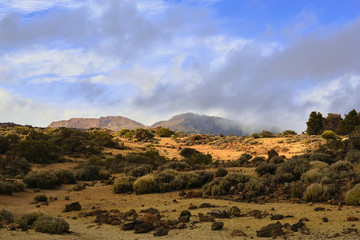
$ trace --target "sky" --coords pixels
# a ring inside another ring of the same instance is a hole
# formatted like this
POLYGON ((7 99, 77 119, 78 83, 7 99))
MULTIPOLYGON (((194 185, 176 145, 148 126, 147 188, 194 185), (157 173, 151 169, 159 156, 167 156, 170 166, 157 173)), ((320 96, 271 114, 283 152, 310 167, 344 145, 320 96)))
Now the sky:
POLYGON ((78 117, 124 116, 148 125, 180 113, 191 112, 228 118, 254 129, 275 127, 295 130, 300 133, 306 129, 306 122, 311 111, 321 111, 325 117, 328 112, 346 114, 353 109, 360 110, 360 0, 142 0, 0 0, 0 122, 12 122, 44 127, 55 121, 78 117))

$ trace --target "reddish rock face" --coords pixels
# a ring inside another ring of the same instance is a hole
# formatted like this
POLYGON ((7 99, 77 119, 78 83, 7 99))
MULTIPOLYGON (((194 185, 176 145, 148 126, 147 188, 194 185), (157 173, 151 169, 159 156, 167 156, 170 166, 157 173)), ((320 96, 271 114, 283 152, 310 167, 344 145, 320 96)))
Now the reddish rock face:
POLYGON ((93 118, 73 118, 69 120, 64 120, 51 123, 48 127, 53 128, 58 128, 62 127, 79 129, 102 128, 106 128, 114 131, 118 131, 122 129, 128 129, 132 130, 138 128, 147 128, 146 126, 140 123, 125 117, 117 116, 107 116, 109 117, 93 118))

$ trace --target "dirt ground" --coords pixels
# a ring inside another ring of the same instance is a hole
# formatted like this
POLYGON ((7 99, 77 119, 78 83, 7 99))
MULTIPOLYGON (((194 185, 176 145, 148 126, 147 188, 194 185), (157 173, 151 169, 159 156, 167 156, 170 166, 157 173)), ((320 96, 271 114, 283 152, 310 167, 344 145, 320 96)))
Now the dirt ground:
MULTIPOLYGON (((99 182, 93 186, 89 186, 81 191, 72 191, 73 185, 63 185, 54 190, 41 190, 40 192, 57 199, 39 207, 32 203, 34 197, 37 193, 32 189, 10 195, 0 195, 0 209, 4 208, 10 211, 16 216, 35 210, 39 210, 56 217, 62 217, 69 223, 71 233, 62 235, 54 235, 38 233, 31 229, 27 231, 16 230, 12 231, 6 228, 0 229, 0 238, 5 240, 20 239, 34 240, 41 239, 62 239, 66 240, 79 239, 105 239, 151 239, 155 238, 166 239, 195 239, 199 240, 206 239, 258 239, 255 232, 267 224, 278 222, 276 220, 270 220, 270 215, 281 214, 289 217, 279 220, 282 224, 286 223, 295 224, 302 218, 306 217, 309 221, 305 222, 306 231, 295 233, 291 231, 277 239, 360 239, 360 234, 346 234, 342 232, 349 228, 355 228, 360 230, 360 221, 346 221, 351 216, 360 218, 360 207, 344 206, 339 210, 339 206, 324 204, 301 204, 286 202, 269 203, 265 204, 243 203, 218 199, 207 199, 197 198, 187 199, 179 196, 179 192, 140 195, 130 194, 112 194, 112 185, 105 185, 99 182), (152 232, 143 234, 136 234, 132 231, 121 231, 120 226, 98 225, 94 222, 95 217, 78 217, 80 212, 88 212, 95 208, 106 210, 116 209, 123 212, 133 209, 141 216, 140 211, 152 207, 158 209, 164 220, 169 219, 176 220, 182 210, 187 210, 191 204, 198 206, 203 203, 209 203, 216 206, 216 209, 222 209, 226 210, 235 205, 245 214, 253 210, 258 210, 270 214, 258 220, 253 217, 238 217, 230 219, 215 219, 224 222, 224 229, 217 231, 211 230, 211 223, 205 222, 199 222, 198 213, 208 213, 214 208, 201 208, 190 210, 192 215, 186 229, 170 230, 168 236, 154 237, 152 232), (75 211, 67 213, 63 212, 65 205, 73 202, 79 202, 83 209, 79 212, 75 211), (236 228, 246 233, 247 237, 231 237, 230 234, 236 228), (313 211, 317 207, 324 207, 326 211, 313 211), (65 200, 65 196, 69 197, 69 200, 65 200), (323 221, 326 216, 328 222, 323 221)), ((279 152, 280 155, 284 154, 288 156, 303 153, 309 147, 299 140, 296 144, 287 143, 286 139, 273 138, 261 141, 265 142, 259 145, 259 155, 264 155, 262 151, 282 141, 284 146, 279 149, 291 149, 284 152, 279 152)), ((212 154, 215 159, 233 160, 239 157, 244 151, 233 149, 220 149, 213 146, 203 145, 191 146, 200 151, 212 154)), ((179 145, 172 139, 166 138, 161 140, 156 148, 163 154, 171 158, 179 158, 179 145)), ((45 168, 52 170, 63 168, 73 168, 77 163, 52 164, 45 168)), ((231 171, 242 171, 250 175, 254 174, 253 169, 244 170, 235 168, 231 171)), ((131 147, 143 148, 141 144, 135 144, 131 147)), ((33 169, 43 168, 40 164, 33 169)), ((110 154, 117 154, 117 151, 110 154)))

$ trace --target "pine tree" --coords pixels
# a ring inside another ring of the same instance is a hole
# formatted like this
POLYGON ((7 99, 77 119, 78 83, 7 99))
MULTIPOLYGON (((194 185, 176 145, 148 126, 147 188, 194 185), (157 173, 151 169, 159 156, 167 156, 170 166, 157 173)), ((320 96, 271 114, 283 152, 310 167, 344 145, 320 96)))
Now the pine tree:
POLYGON ((352 109, 347 115, 346 114, 344 119, 340 124, 340 133, 344 135, 349 134, 355 130, 355 127, 360 125, 360 120, 358 116, 358 114, 355 109, 352 109))
POLYGON ((307 131, 306 129, 307 134, 312 135, 317 135, 321 134, 321 133, 323 129, 323 118, 321 113, 320 112, 312 111, 310 115, 307 124, 307 131))

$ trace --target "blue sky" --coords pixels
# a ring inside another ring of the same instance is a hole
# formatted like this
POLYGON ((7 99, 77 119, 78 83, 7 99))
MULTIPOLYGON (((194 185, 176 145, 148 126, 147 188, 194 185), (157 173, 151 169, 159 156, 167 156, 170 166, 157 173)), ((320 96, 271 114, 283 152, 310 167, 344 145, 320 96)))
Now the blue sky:
POLYGON ((175 114, 193 112, 230 118, 254 129, 275 126, 284 129, 305 130, 309 113, 314 110, 320 111, 325 115, 330 112, 345 114, 355 107, 359 112, 360 68, 360 2, 353 0, 317 0, 313 1, 261 0, 73 0, 24 0, 0 1, 0 122, 13 122, 45 127, 53 121, 75 117, 96 117, 114 115, 125 116, 149 125, 157 121, 167 119, 175 114))

